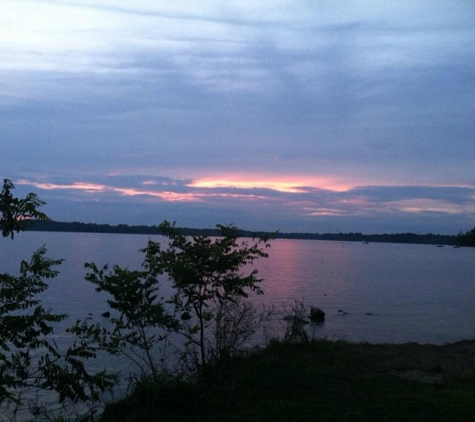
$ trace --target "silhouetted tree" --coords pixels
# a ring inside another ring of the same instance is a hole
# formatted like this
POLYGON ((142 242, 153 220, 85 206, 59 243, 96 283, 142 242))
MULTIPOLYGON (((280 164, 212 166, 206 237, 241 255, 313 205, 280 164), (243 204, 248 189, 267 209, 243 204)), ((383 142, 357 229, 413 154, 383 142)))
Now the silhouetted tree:
POLYGON ((465 232, 467 233, 462 233, 462 232, 457 235, 456 241, 458 245, 462 246, 475 247, 475 226, 472 230, 465 232))
MULTIPOLYGON (((63 321, 68 315, 55 313, 44 308, 38 296, 48 288, 48 284, 43 280, 55 278, 59 272, 53 268, 62 263, 61 259, 53 260, 45 256, 47 249, 43 246, 33 253, 31 260, 21 262, 19 275, 15 276, 5 273, 0 273, 0 404, 6 400, 20 404, 19 395, 24 388, 38 388, 57 392, 60 403, 66 399, 86 401, 99 399, 100 393, 113 387, 115 378, 103 372, 91 374, 85 368, 84 359, 95 358, 95 350, 90 348, 87 342, 74 343, 64 352, 60 351, 54 340, 50 340, 54 330, 54 324, 63 321)), ((2 235, 13 239, 15 233, 25 229, 24 223, 31 218, 46 220, 47 216, 36 209, 46 203, 30 192, 23 200, 11 195, 15 185, 9 180, 5 178, 0 198, 2 235)))
POLYGON ((45 205, 45 202, 39 199, 35 193, 29 193, 25 198, 21 199, 14 197, 11 192, 14 187, 13 183, 8 179, 4 179, 3 188, 0 197, 0 211, 1 215, 0 220, 0 225, 3 237, 9 236, 13 239, 15 233, 25 229, 27 222, 31 219, 46 220, 50 219, 43 213, 38 211, 38 207, 45 205))

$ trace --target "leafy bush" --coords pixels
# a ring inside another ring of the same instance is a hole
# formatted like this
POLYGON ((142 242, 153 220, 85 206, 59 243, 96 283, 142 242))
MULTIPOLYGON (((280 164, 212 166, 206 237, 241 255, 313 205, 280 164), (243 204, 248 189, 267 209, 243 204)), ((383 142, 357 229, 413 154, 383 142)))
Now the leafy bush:
POLYGON ((1 215, 0 222, 3 237, 11 236, 12 240, 14 237, 14 233, 24 230, 27 222, 32 218, 40 220, 50 220, 44 213, 38 211, 38 207, 45 205, 45 202, 39 199, 35 193, 29 193, 25 198, 21 199, 14 197, 11 191, 15 188, 12 182, 8 179, 4 179, 3 187, 0 196, 0 211, 1 215))
MULTIPOLYGON (((54 324, 63 321, 68 315, 55 313, 44 308, 38 296, 48 288, 48 284, 43 280, 55 278, 59 273, 53 268, 61 264, 62 260, 54 260, 46 257, 47 249, 43 246, 33 253, 31 261, 21 261, 19 276, 4 273, 0 274, 0 403, 9 400, 17 405, 21 404, 20 396, 23 389, 36 388, 57 392, 60 404, 68 399, 75 402, 79 400, 84 401, 99 400, 100 393, 115 386, 115 377, 102 372, 91 374, 85 368, 84 361, 95 357, 96 350, 86 342, 75 342, 64 351, 60 350, 54 341, 47 340, 54 332, 54 324)), ((45 204, 30 192, 25 199, 14 198, 11 192, 15 185, 5 178, 0 200, 2 215, 1 223, 4 237, 13 236, 14 231, 18 232, 24 228, 23 222, 30 217, 47 219, 46 215, 37 211, 37 207, 45 204)))
POLYGON ((114 314, 110 320, 109 328, 99 323, 90 324, 90 320, 79 321, 69 330, 85 341, 92 341, 101 349, 111 354, 122 355, 132 360, 140 369, 143 375, 150 372, 157 378, 159 369, 153 355, 153 348, 167 338, 166 332, 178 330, 179 323, 177 319, 166 311, 165 300, 158 296, 160 270, 147 264, 151 258, 147 255, 144 265, 147 268, 142 271, 132 271, 115 265, 110 272, 107 265, 100 269, 93 263, 84 264, 89 270, 86 279, 97 286, 96 290, 109 293, 113 298, 107 301, 114 314))
POLYGON ((154 348, 171 334, 185 337, 185 349, 181 351, 181 364, 188 370, 194 371, 204 369, 210 359, 218 359, 223 355, 233 354, 255 331, 259 323, 255 309, 245 300, 250 292, 261 294, 256 268, 244 274, 244 269, 256 259, 267 256, 263 249, 268 247, 268 237, 238 242, 239 232, 237 228, 228 226, 218 226, 221 236, 216 238, 207 235, 185 236, 166 220, 159 226, 167 241, 165 245, 150 240, 143 250, 144 260, 141 271, 132 271, 115 265, 110 272, 107 265, 100 269, 93 263, 85 264, 89 271, 86 279, 97 286, 97 290, 109 293, 113 297, 107 301, 111 309, 110 329, 99 323, 91 324, 90 320, 78 321, 71 331, 85 341, 89 340, 108 353, 125 355, 139 366, 143 375, 150 371, 155 378, 159 373, 158 360, 154 355, 154 348), (160 282, 167 275, 174 293, 166 299, 159 295, 160 282))
MULTIPOLYGON (((47 250, 44 245, 34 253, 30 262, 22 261, 19 276, 0 273, 0 403, 8 399, 20 404, 18 393, 23 388, 37 388, 56 391, 60 404, 68 399, 74 401, 92 401, 100 399, 100 393, 110 389, 116 384, 117 378, 105 372, 90 374, 85 367, 86 359, 94 359, 99 351, 125 355, 141 368, 141 378, 158 382, 163 378, 154 349, 172 334, 185 337, 185 348, 182 352, 182 363, 190 364, 193 371, 204 371, 211 360, 216 361, 235 354, 257 329, 262 319, 252 304, 246 300, 249 294, 262 294, 256 269, 249 268, 257 258, 267 257, 265 250, 269 245, 269 237, 240 240, 237 227, 218 225, 218 238, 207 235, 183 236, 170 222, 164 221, 159 227, 166 240, 165 245, 150 240, 142 251, 145 255, 142 270, 131 270, 115 265, 110 271, 107 265, 101 268, 92 263, 84 264, 89 271, 85 279, 96 285, 96 290, 108 293, 111 297, 108 302, 112 315, 108 324, 92 323, 90 318, 79 320, 68 331, 76 336, 76 340, 64 351, 59 350, 55 342, 47 340, 54 331, 54 324, 65 320, 67 316, 44 309, 38 296, 49 287, 45 280, 54 279, 58 273, 54 268, 63 262, 46 257, 47 250), (160 281, 168 277, 174 293, 168 298, 160 297, 160 281)), ((30 218, 46 220, 47 216, 36 209, 45 204, 32 192, 23 199, 15 198, 11 192, 15 185, 5 179, 0 201, 2 234, 14 238, 14 232, 22 231, 30 218)))
POLYGON ((233 315, 248 319, 247 328, 250 328, 249 319, 253 317, 250 307, 240 300, 248 297, 249 293, 263 294, 259 284, 262 280, 257 277, 257 269, 250 270, 249 267, 256 259, 268 256, 265 250, 269 245, 269 237, 261 237, 256 239, 239 241, 239 230, 233 226, 217 225, 220 236, 215 238, 205 235, 187 237, 179 233, 173 224, 165 221, 159 227, 169 242, 166 249, 162 251, 159 243, 149 242, 147 252, 153 258, 153 262, 166 272, 175 290, 175 294, 172 300, 177 310, 190 317, 181 326, 179 332, 187 338, 187 346, 197 348, 194 357, 196 367, 204 369, 210 357, 219 355, 224 352, 229 353, 248 333, 238 333, 235 328, 224 338, 224 329, 229 328, 233 319, 225 318, 233 315), (215 350, 207 334, 214 329, 218 336, 215 350))

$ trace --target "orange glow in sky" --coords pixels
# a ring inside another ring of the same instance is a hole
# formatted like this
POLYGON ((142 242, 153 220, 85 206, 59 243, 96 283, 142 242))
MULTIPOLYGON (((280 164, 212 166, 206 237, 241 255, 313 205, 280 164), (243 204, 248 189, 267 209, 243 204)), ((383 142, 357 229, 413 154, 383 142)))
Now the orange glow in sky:
POLYGON ((337 216, 345 214, 342 210, 329 208, 311 208, 307 207, 303 209, 311 215, 309 216, 337 216))
POLYGON ((403 200, 395 202, 395 206, 402 211, 409 213, 415 213, 431 211, 432 212, 441 212, 445 213, 454 214, 460 213, 464 211, 464 209, 467 211, 472 208, 472 212, 475 207, 470 207, 463 206, 451 204, 445 201, 441 200, 417 199, 410 199, 408 200, 403 200))
POLYGON ((475 206, 464 204, 457 205, 441 199, 416 198, 388 201, 378 204, 372 202, 371 198, 361 197, 342 198, 336 197, 329 203, 317 203, 308 198, 300 202, 298 197, 291 194, 310 192, 314 189, 323 189, 335 192, 342 192, 352 188, 338 183, 330 178, 285 178, 281 176, 262 178, 256 176, 246 175, 240 177, 236 175, 231 177, 197 179, 187 185, 188 191, 176 192, 169 186, 162 191, 158 185, 156 190, 152 189, 153 181, 147 181, 142 184, 143 188, 129 187, 122 187, 77 181, 63 184, 30 181, 23 179, 17 184, 30 184, 45 190, 69 190, 80 191, 89 195, 100 196, 113 194, 128 197, 143 197, 147 202, 154 201, 191 203, 216 202, 223 198, 234 199, 246 203, 263 201, 267 203, 271 200, 280 201, 279 204, 291 207, 304 215, 317 217, 330 216, 365 215, 371 210, 379 209, 383 211, 408 213, 415 214, 429 211, 450 214, 459 214, 465 212, 475 212, 475 206), (258 189, 267 189, 287 193, 280 200, 273 195, 259 194, 258 189), (242 192, 232 189, 246 189, 242 192))
POLYGON ((142 196, 140 195, 155 197, 159 198, 165 201, 172 202, 187 202, 200 201, 199 195, 192 193, 179 193, 167 191, 160 191, 162 192, 142 190, 130 188, 114 188, 113 190, 123 195, 128 196, 142 196))
MULTIPOLYGON (((167 190, 160 191, 132 188, 122 188, 98 184, 78 182, 67 184, 43 183, 37 183, 26 180, 20 180, 17 184, 31 184, 40 189, 49 190, 80 190, 92 194, 111 192, 130 197, 140 196, 158 198, 163 201, 170 202, 202 202, 208 198, 216 197, 243 198, 249 201, 264 198, 257 195, 233 193, 217 193, 212 191, 208 192, 175 192, 167 190)), ((143 185, 149 185, 152 183, 146 183, 143 185)))
POLYGON ((47 190, 66 189, 81 190, 89 192, 97 192, 104 191, 108 189, 106 185, 94 184, 88 183, 76 182, 72 184, 65 184, 43 183, 36 183, 25 180, 21 180, 16 183, 21 184, 32 184, 38 188, 41 189, 47 190))
POLYGON ((302 193, 306 192, 306 187, 325 189, 336 191, 344 191, 349 190, 352 186, 340 183, 330 177, 310 178, 289 176, 285 177, 281 176, 239 175, 234 175, 227 177, 203 178, 194 180, 188 187, 203 188, 234 188, 251 189, 255 188, 268 189, 289 193, 302 193))

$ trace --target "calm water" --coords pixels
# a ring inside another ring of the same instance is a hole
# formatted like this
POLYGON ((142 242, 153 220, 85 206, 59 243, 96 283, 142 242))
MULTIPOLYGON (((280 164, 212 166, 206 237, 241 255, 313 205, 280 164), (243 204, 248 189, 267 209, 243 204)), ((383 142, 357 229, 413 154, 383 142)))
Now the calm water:
MULTIPOLYGON (((269 251, 269 258, 256 262, 265 292, 257 301, 288 308, 298 300, 303 300, 307 306, 318 306, 326 312, 325 324, 308 326, 315 336, 356 341, 381 342, 414 342, 439 344, 475 337, 475 248, 439 248, 430 245, 388 244, 364 244, 348 242, 289 240, 274 240, 269 251)), ((14 240, 4 239, 0 242, 0 271, 17 274, 21 259, 29 259, 33 251, 46 243, 49 258, 62 258, 66 261, 59 267, 60 275, 50 283, 50 287, 43 297, 45 307, 50 307, 57 313, 65 313, 71 315, 62 328, 70 327, 76 319, 83 319, 90 313, 101 322, 107 321, 99 315, 107 309, 107 295, 95 293, 94 286, 84 280, 85 273, 84 263, 93 261, 99 266, 106 264, 118 264, 135 270, 140 267, 144 255, 137 251, 145 246, 149 236, 133 235, 29 232, 19 234, 14 240)), ((107 357, 90 362, 90 369, 122 370, 126 374, 132 370, 129 361, 107 357)), ((58 329, 55 337, 56 343, 67 345, 72 340, 58 329)), ((54 409, 54 398, 41 392, 39 398, 54 409)), ((162 285, 165 297, 169 291, 165 279, 162 285)), ((119 396, 125 392, 118 391, 119 396)))
MULTIPOLYGON (((449 247, 439 248, 427 245, 368 244, 299 240, 274 240, 269 251, 269 257, 256 263, 265 293, 255 300, 264 304, 290 308, 297 300, 303 300, 307 306, 318 306, 326 312, 325 324, 308 326, 316 337, 374 342, 412 342, 441 344, 475 337, 475 249, 466 248, 456 249, 449 247)), ((66 261, 59 267, 60 275, 50 283, 50 287, 43 297, 44 305, 59 313, 69 314, 70 318, 63 323, 63 329, 71 326, 76 319, 83 319, 91 312, 98 321, 108 322, 99 315, 107 309, 106 295, 95 293, 94 286, 84 280, 85 273, 84 263, 93 261, 99 266, 109 263, 138 269, 144 256, 137 251, 145 246, 149 236, 73 233, 32 233, 19 233, 14 240, 4 239, 0 242, 0 271, 17 274, 21 259, 29 259, 33 251, 46 244, 49 258, 62 258, 66 261)), ((105 356, 89 363, 89 369, 121 370, 125 375, 136 370, 127 360, 105 356)), ((37 398, 51 410, 56 408, 55 396, 40 392, 37 398)), ((55 342, 66 347, 71 341, 59 328, 55 335, 55 342)), ((9 420, 7 407, 0 410, 0 420, 9 420)), ((125 386, 115 392, 116 396, 124 396, 125 386)), ((167 295, 167 280, 163 282, 163 295, 167 295)), ((283 323, 278 321, 276 330, 282 329, 283 323)), ((22 410, 21 414, 27 415, 27 410, 22 410)))
MULTIPOLYGON (((438 248, 432 245, 389 244, 375 243, 367 245, 349 242, 294 240, 274 240, 269 251, 269 258, 256 262, 266 293, 257 300, 281 306, 290 306, 297 300, 304 300, 306 305, 316 305, 326 312, 326 323, 316 328, 315 334, 324 337, 357 341, 442 343, 475 337, 475 249, 467 248, 454 249, 450 247, 438 248)), ((14 240, 4 239, 0 242, 0 270, 16 274, 21 259, 29 259, 32 252, 45 243, 50 257, 66 259, 58 268, 61 274, 53 281, 44 298, 45 303, 59 313, 67 313, 72 317, 65 325, 85 316, 90 312, 98 316, 107 309, 106 296, 95 293, 94 286, 84 280, 84 263, 94 261, 97 265, 116 264, 134 269, 140 267, 143 256, 138 250, 144 247, 149 237, 140 235, 28 232, 19 234, 14 240)), ((162 288, 167 292, 166 281, 162 288)), ((156 241, 160 237, 150 237, 156 241)))

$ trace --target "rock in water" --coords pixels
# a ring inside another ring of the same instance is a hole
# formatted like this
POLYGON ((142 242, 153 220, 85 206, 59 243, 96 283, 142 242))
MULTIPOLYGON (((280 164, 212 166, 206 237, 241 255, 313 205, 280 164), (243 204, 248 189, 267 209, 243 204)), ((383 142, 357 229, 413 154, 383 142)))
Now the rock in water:
POLYGON ((324 322, 325 318, 325 312, 319 308, 317 307, 311 306, 310 311, 310 317, 311 321, 316 322, 324 322))

